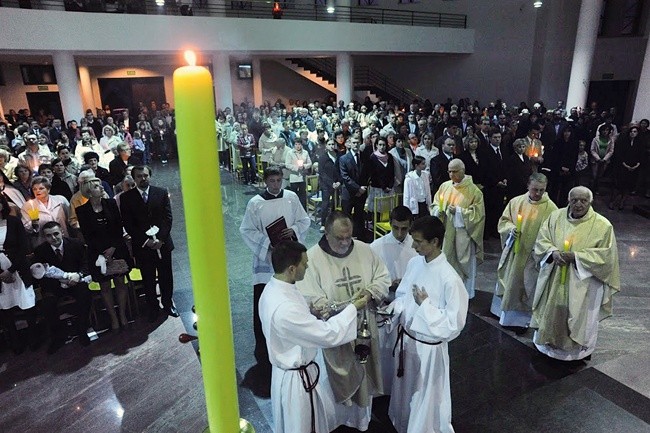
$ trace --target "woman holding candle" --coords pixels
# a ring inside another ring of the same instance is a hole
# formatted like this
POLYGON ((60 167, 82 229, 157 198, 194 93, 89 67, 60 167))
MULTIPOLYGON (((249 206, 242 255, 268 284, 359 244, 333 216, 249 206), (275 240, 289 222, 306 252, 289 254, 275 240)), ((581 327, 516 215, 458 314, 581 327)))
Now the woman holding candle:
POLYGON ((68 201, 65 197, 58 195, 50 195, 51 183, 47 178, 39 176, 33 179, 32 184, 32 191, 35 198, 24 203, 21 210, 23 224, 28 234, 31 235, 32 246, 34 247, 45 241, 41 231, 42 226, 49 221, 55 221, 60 224, 64 236, 68 236, 67 224, 70 211, 70 205, 68 201))
POLYGON ((126 274, 114 275, 107 275, 102 272, 101 262, 107 263, 115 259, 122 259, 126 261, 130 269, 133 264, 124 239, 124 233, 118 206, 114 200, 104 198, 104 190, 99 179, 95 178, 84 182, 81 186, 81 193, 90 200, 77 208, 76 213, 81 231, 88 245, 90 263, 96 265, 90 269, 93 280, 100 284, 101 296, 111 320, 111 328, 114 330, 127 325, 126 308, 128 293, 124 279, 126 274), (111 287, 111 280, 114 284, 116 289, 119 312, 119 322, 114 308, 115 304, 111 287))

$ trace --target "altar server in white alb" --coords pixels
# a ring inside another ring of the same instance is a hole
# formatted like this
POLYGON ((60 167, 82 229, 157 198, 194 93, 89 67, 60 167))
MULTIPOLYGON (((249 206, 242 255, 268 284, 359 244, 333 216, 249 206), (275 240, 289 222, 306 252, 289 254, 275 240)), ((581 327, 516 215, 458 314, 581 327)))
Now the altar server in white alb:
POLYGON ((284 217, 287 227, 281 234, 281 238, 303 241, 310 225, 310 220, 295 193, 291 191, 282 189, 282 172, 278 167, 270 166, 264 170, 263 178, 267 188, 264 192, 254 196, 248 203, 240 228, 242 238, 253 254, 253 282, 254 296, 253 327, 255 338, 255 357, 258 365, 255 371, 257 377, 245 377, 243 385, 249 387, 255 391, 259 390, 259 395, 268 397, 268 389, 270 385, 271 369, 266 351, 266 347, 257 309, 264 287, 269 281, 273 274, 271 263, 271 257, 272 245, 266 228, 280 217, 284 217))
POLYGON ((299 242, 285 241, 273 249, 272 262, 275 273, 265 288, 260 300, 259 311, 271 363, 273 367, 271 394, 273 418, 276 433, 327 433, 337 427, 333 394, 327 381, 319 380, 320 374, 319 367, 314 361, 319 348, 333 347, 353 341, 357 335, 357 310, 364 308, 370 297, 360 292, 340 313, 324 321, 311 314, 309 306, 296 287, 295 282, 303 279, 308 265, 307 249, 299 242))
POLYGON ((389 411, 390 418, 398 433, 453 433, 449 368, 448 342, 456 338, 462 330, 466 322, 468 307, 468 294, 460 277, 441 252, 446 227, 437 217, 427 216, 414 221, 410 231, 415 249, 419 256, 411 259, 397 291, 397 298, 393 304, 394 315, 391 326, 396 326, 398 332, 396 370, 396 376, 393 381, 389 411))
MULTIPOLYGON (((390 274, 391 284, 386 304, 393 300, 395 292, 401 281, 409 261, 417 255, 412 246, 412 239, 409 233, 413 215, 408 207, 400 205, 391 210, 390 219, 391 232, 371 243, 370 248, 384 263, 390 274)), ((378 314, 379 338, 382 374, 385 394, 389 394, 392 386, 392 380, 395 374, 393 366, 393 350, 396 338, 396 332, 389 333, 384 325, 384 316, 378 314)))

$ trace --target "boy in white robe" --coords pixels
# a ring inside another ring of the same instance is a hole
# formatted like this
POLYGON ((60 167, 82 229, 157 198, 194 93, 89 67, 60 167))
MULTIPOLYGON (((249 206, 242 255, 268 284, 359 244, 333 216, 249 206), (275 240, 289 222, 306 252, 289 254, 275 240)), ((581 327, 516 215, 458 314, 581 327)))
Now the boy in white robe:
POLYGON ((364 308, 370 296, 360 294, 338 314, 324 321, 311 314, 308 304, 295 286, 295 282, 303 279, 308 265, 307 249, 299 242, 285 241, 273 249, 272 260, 275 273, 265 288, 260 300, 259 311, 270 360, 273 365, 271 395, 275 433, 326 433, 337 427, 334 405, 334 398, 329 384, 319 381, 319 368, 314 361, 319 348, 332 347, 352 341, 357 337, 357 310, 364 308))
POLYGON ((459 335, 465 325, 468 308, 468 294, 460 277, 447 260, 442 248, 445 230, 443 223, 437 217, 427 216, 414 221, 411 230, 414 247, 419 256, 411 259, 397 291, 397 298, 393 304, 395 315, 392 320, 392 325, 397 324, 398 339, 396 376, 393 381, 389 415, 398 433, 453 433, 451 407, 448 343, 459 335))
MULTIPOLYGON (((386 301, 386 305, 394 299, 394 294, 401 281, 409 261, 418 254, 412 247, 412 238, 408 232, 410 228, 413 216, 408 207, 400 205, 391 210, 390 218, 391 232, 371 243, 370 248, 384 263, 390 274, 391 282, 389 289, 389 296, 386 301)), ((384 325, 385 316, 378 316, 380 354, 381 358, 381 367, 385 394, 389 395, 394 375, 393 350, 396 339, 396 332, 389 333, 384 325)))

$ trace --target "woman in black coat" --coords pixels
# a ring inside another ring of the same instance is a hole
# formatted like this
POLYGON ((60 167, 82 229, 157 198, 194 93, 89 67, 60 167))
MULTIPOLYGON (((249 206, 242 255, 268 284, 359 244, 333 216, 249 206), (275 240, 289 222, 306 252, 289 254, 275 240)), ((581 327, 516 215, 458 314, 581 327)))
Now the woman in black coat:
POLYGON ((609 205, 610 210, 616 207, 620 210, 623 210, 626 197, 636 186, 641 166, 644 162, 645 154, 645 147, 641 141, 637 139, 639 133, 639 129, 637 125, 632 125, 627 132, 623 132, 617 139, 614 147, 613 164, 614 183, 615 187, 609 205))
POLYGON ((114 200, 103 198, 104 190, 99 179, 92 179, 82 184, 81 191, 84 196, 89 197, 89 201, 76 209, 77 216, 82 234, 88 245, 90 270, 93 280, 99 282, 102 299, 110 316, 112 330, 127 325, 126 306, 128 295, 127 287, 125 283, 125 276, 133 266, 132 260, 123 237, 124 231, 118 207, 114 200), (101 255, 108 263, 114 259, 125 259, 129 269, 118 275, 107 275, 102 272, 101 266, 97 266, 96 262, 101 255), (114 309, 114 300, 111 285, 111 279, 115 287, 119 310, 119 321, 114 309))

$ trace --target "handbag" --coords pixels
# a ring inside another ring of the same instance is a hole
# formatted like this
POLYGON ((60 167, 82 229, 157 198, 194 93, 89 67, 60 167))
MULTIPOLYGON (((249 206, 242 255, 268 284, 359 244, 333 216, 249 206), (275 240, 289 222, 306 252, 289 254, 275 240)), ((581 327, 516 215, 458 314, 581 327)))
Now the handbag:
POLYGON ((115 259, 107 261, 106 266, 106 271, 105 275, 110 276, 114 276, 127 274, 129 271, 129 267, 127 263, 124 259, 115 259))

